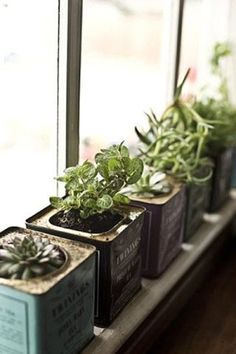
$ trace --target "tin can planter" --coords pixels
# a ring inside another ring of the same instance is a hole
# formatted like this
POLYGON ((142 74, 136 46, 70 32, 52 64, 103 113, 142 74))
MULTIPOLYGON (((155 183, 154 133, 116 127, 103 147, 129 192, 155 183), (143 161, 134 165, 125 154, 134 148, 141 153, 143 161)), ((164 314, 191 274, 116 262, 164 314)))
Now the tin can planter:
POLYGON ((228 198, 231 187, 231 183, 233 163, 233 150, 234 149, 230 148, 225 150, 215 157, 213 158, 214 162, 214 165, 212 183, 210 202, 208 212, 214 212, 218 210, 228 198))
POLYGON ((26 220, 26 227, 60 236, 69 239, 83 241, 96 247, 97 251, 96 293, 95 310, 95 324, 98 326, 106 326, 110 324, 115 317, 123 308, 141 287, 141 234, 144 217, 144 209, 130 206, 120 208, 120 212, 123 216, 122 220, 110 230, 104 233, 93 234, 60 227, 52 224, 52 217, 58 212, 50 206, 26 220))
POLYGON ((211 186, 211 179, 205 183, 197 185, 198 184, 188 184, 186 187, 186 204, 185 225, 184 238, 184 242, 186 242, 191 238, 201 225, 203 222, 203 218, 204 214, 208 208, 210 200, 211 186))
POLYGON ((7 229, 0 234, 0 247, 2 242, 16 237, 23 237, 28 235, 41 237, 60 247, 65 255, 65 261, 61 268, 47 275, 26 280, 0 278, 0 353, 29 354, 76 354, 93 338, 94 296, 95 270, 95 248, 85 244, 73 242, 23 228, 12 227, 7 229))
POLYGON ((172 192, 169 195, 146 199, 142 198, 132 198, 132 203, 135 205, 141 206, 146 209, 143 229, 142 242, 142 276, 150 278, 156 278, 164 271, 180 251, 183 238, 184 224, 185 202, 186 198, 185 191, 185 186, 175 185, 172 192))
POLYGON ((231 186, 232 188, 236 188, 236 147, 234 147, 233 152, 233 159, 232 166, 233 164, 232 171, 231 186))

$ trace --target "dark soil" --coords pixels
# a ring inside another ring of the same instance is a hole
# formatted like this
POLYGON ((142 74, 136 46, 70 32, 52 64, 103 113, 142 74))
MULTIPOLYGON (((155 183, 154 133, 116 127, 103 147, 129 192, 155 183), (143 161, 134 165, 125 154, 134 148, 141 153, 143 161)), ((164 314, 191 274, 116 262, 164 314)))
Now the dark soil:
POLYGON ((54 225, 65 228, 67 228, 79 231, 91 233, 101 233, 106 232, 113 228, 116 224, 124 218, 121 214, 113 214, 110 212, 105 212, 101 214, 96 214, 85 219, 80 218, 79 214, 79 210, 73 209, 66 213, 62 211, 60 211, 51 217, 49 221, 54 225))

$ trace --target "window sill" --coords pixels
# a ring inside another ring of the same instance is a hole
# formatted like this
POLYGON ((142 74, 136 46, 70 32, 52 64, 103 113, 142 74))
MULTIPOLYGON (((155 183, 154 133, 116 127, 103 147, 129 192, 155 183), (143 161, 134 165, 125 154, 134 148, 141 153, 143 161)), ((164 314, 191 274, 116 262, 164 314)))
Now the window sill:
MULTIPOLYGON (((171 264, 160 278, 152 280, 143 278, 142 283, 142 288, 107 329, 95 328, 95 337, 87 347, 81 352, 84 354, 104 354, 123 353, 138 353, 131 349, 135 346, 131 337, 135 335, 136 342, 140 341, 140 334, 152 329, 156 321, 155 317, 160 316, 160 312, 164 311, 174 303, 177 292, 182 291, 181 286, 186 283, 186 277, 188 273, 191 273, 189 277, 188 282, 191 288, 190 283, 197 284, 197 276, 200 267, 197 272, 191 271, 199 262, 203 257, 207 258, 207 254, 217 240, 221 238, 222 233, 231 222, 235 214, 236 206, 235 191, 233 191, 232 198, 228 200, 220 211, 216 214, 206 214, 204 222, 195 234, 189 241, 189 243, 183 244, 182 250, 175 260, 171 264), (169 298, 172 291, 172 301, 165 301, 169 298), (140 332, 141 327, 146 328, 140 332), (125 346, 127 351, 122 351, 125 346), (153 318, 149 317, 154 314, 153 318)), ((201 269, 207 268, 208 265, 202 262, 201 269)), ((181 294, 180 298, 185 299, 181 294)))

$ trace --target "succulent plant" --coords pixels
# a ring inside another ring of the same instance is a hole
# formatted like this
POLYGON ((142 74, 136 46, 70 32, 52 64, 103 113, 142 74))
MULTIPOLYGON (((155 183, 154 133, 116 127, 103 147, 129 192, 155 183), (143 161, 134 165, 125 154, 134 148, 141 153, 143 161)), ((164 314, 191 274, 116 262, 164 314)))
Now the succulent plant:
POLYGON ((50 241, 39 236, 33 237, 28 235, 23 237, 17 236, 9 240, 3 242, 0 249, 0 277, 11 279, 20 279, 25 280, 39 276, 45 275, 59 268, 65 262, 64 255, 58 246, 54 245, 50 241))
POLYGON ((213 128, 208 120, 199 115, 188 102, 181 99, 181 94, 183 86, 189 73, 189 69, 181 83, 176 89, 176 92, 172 103, 166 108, 164 112, 158 119, 154 112, 147 114, 149 127, 147 132, 141 133, 135 126, 135 131, 140 141, 144 145, 139 149, 144 163, 156 171, 162 172, 172 177, 181 182, 188 183, 195 183, 197 184, 204 183, 212 176, 212 163, 206 155, 206 144, 213 128), (199 177, 199 170, 204 171, 203 175, 199 177))
POLYGON ((139 196, 146 197, 150 198, 155 197, 162 195, 168 194, 172 191, 173 187, 172 185, 167 178, 165 173, 160 172, 156 172, 150 168, 149 169, 146 165, 145 168, 143 175, 136 184, 133 185, 129 191, 129 193, 139 196))

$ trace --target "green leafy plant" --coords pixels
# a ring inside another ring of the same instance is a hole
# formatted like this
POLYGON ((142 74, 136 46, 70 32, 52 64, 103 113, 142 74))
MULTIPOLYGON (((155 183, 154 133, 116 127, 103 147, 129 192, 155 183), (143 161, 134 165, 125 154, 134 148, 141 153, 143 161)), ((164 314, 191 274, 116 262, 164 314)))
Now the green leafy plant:
POLYGON ((236 107, 230 102, 227 81, 223 65, 224 59, 231 55, 231 50, 228 43, 216 43, 213 49, 213 53, 210 62, 210 67, 213 77, 217 79, 218 85, 210 94, 206 94, 207 84, 202 91, 200 98, 197 98, 193 105, 193 109, 195 110, 203 117, 214 127, 209 134, 207 143, 208 153, 213 154, 228 147, 235 145, 236 141, 236 107))
POLYGON ((183 86, 187 78, 189 71, 186 74, 180 85, 177 87, 173 102, 158 119, 156 115, 152 112, 147 115, 149 126, 147 133, 142 133, 135 127, 136 133, 143 144, 143 148, 140 149, 141 155, 147 165, 158 171, 165 172, 168 176, 172 176, 178 180, 184 182, 202 183, 209 179, 212 173, 212 163, 206 156, 206 146, 207 138, 212 127, 207 120, 203 118, 186 102, 180 99, 183 86))
POLYGON ((20 279, 25 280, 39 276, 45 275, 61 267, 65 260, 62 251, 55 245, 49 242, 49 241, 38 236, 34 237, 29 236, 21 237, 15 236, 12 240, 2 243, 0 250, 0 277, 12 279, 20 279))
POLYGON ((65 183, 65 187, 67 194, 66 198, 51 197, 50 200, 52 206, 60 210, 68 211, 72 209, 78 209, 81 218, 87 218, 92 215, 102 213, 109 210, 114 213, 119 205, 123 204, 127 204, 131 201, 126 195, 120 192, 124 188, 137 182, 141 176, 143 171, 143 163, 141 159, 137 157, 131 158, 127 147, 122 144, 110 146, 108 149, 102 149, 95 157, 95 163, 87 161, 80 165, 66 169, 64 175, 56 179, 65 183))

